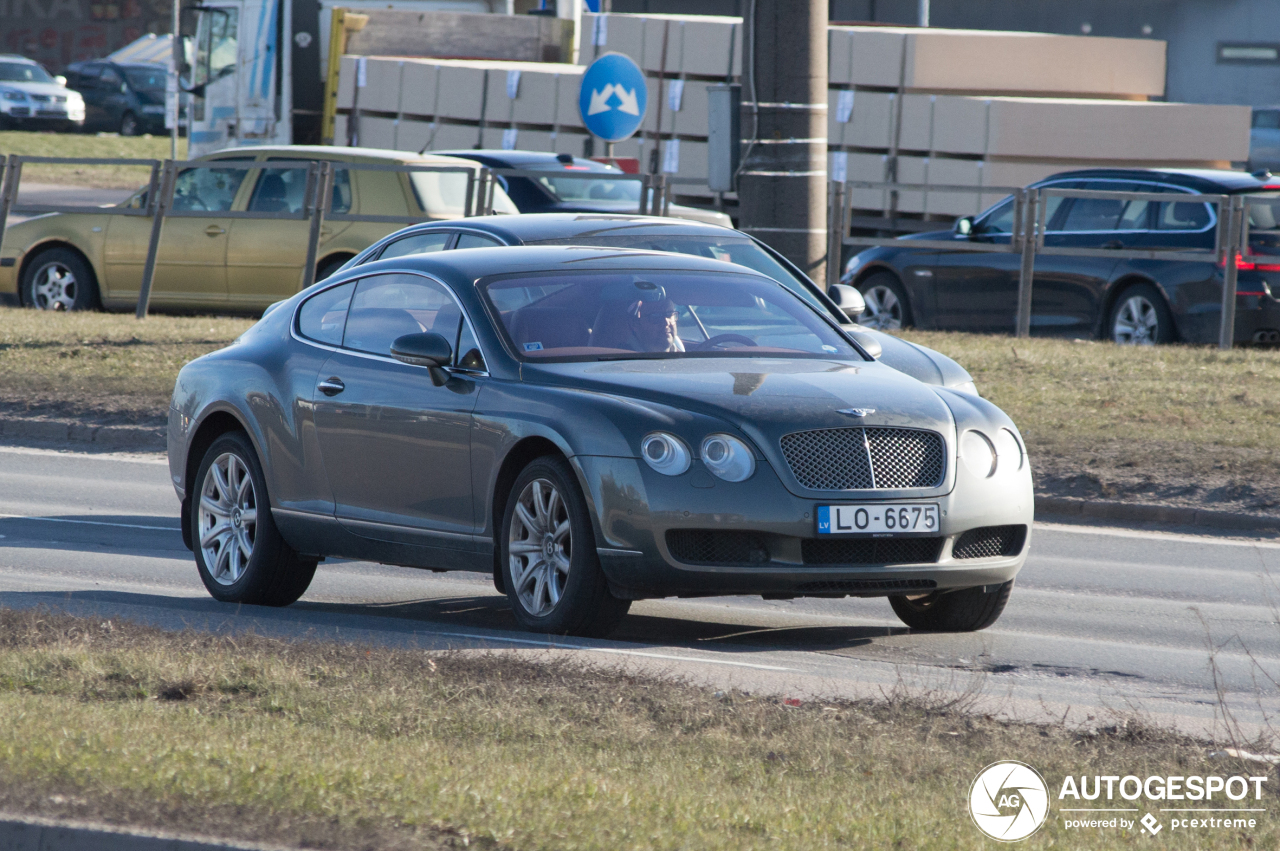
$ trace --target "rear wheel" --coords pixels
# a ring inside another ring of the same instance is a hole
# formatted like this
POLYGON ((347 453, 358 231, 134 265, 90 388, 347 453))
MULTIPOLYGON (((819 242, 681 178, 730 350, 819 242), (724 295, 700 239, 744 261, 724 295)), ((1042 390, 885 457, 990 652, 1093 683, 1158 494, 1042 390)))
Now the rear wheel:
POLYGON ((321 262, 318 266, 315 278, 316 282, 324 280, 332 275, 346 263, 349 258, 344 256, 329 258, 321 262))
POLYGON ((924 632, 969 632, 987 628, 999 618, 1009 598, 1013 584, 1011 580, 1000 585, 974 587, 957 591, 937 592, 921 596, 893 596, 888 599, 895 613, 911 629, 924 632))
POLYGON ((861 325, 883 331, 891 331, 912 326, 912 318, 908 299, 904 289, 892 274, 885 272, 879 272, 869 276, 859 284, 858 288, 862 294, 867 308, 860 316, 857 322, 861 325))
POLYGON ((1112 308, 1108 325, 1110 337, 1113 342, 1122 345, 1152 345, 1172 342, 1175 338, 1172 316, 1162 295, 1154 286, 1144 283, 1129 285, 1120 294, 1112 308))
POLYGON ((308 588, 316 568, 316 561, 300 557, 283 539, 273 521, 263 473, 249 438, 240 431, 218 437, 206 452, 193 485, 197 487, 190 517, 197 566, 202 582, 213 597, 224 602, 286 607, 297 600, 308 588))
POLYGON ((120 136, 135 136, 140 135, 140 124, 136 116, 131 112, 125 112, 122 117, 119 129, 120 136))
POLYGON ((23 304, 41 310, 59 310, 63 311, 92 309, 98 305, 98 290, 95 276, 87 261, 76 251, 66 248, 51 248, 40 253, 27 264, 22 273, 21 292, 23 304))
POLYGON ((517 621, 525 628, 535 632, 601 637, 612 631, 629 609, 630 601, 617 599, 611 594, 596 553, 593 530, 585 502, 570 466, 562 459, 551 455, 531 461, 514 483, 503 517, 500 543, 504 585, 517 621))

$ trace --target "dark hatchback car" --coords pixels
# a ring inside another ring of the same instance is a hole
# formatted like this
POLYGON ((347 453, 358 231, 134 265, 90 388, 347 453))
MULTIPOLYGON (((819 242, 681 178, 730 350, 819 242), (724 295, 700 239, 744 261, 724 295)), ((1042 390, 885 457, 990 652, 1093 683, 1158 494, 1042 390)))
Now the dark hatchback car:
MULTIPOLYGON (((495 169, 515 169, 546 173, 536 178, 511 175, 498 177, 516 207, 523 213, 574 212, 633 213, 638 211, 641 189, 638 180, 619 179, 624 173, 615 166, 567 154, 506 150, 457 150, 431 152, 437 154, 469 159, 495 169)), ((733 226, 730 217, 724 213, 676 204, 669 205, 669 216, 729 227, 733 226)))
MULTIPOLYGON (((1224 269, 1212 262, 1118 259, 1039 254, 1035 261, 1031 325, 1034 334, 1108 339, 1129 345, 1172 342, 1211 343, 1218 339, 1224 269)), ((888 329, 906 326, 980 332, 1011 332, 1015 326, 1020 257, 1016 254, 951 251, 911 247, 914 239, 953 240, 957 243, 1009 243, 1013 226, 1014 201, 1008 197, 977 217, 959 219, 952 231, 917 234, 858 253, 847 265, 842 281, 860 289, 868 305, 863 324, 888 329)), ((1168 202, 1050 197, 1045 219, 1045 246, 1085 248, 1161 250, 1213 249, 1217 224, 1216 205, 1194 200, 1196 194, 1245 194, 1280 199, 1280 183, 1265 173, 1256 175, 1223 170, 1144 170, 1096 169, 1060 173, 1032 186, 1172 195, 1168 202)), ((1235 341, 1270 343, 1280 340, 1280 258, 1274 263, 1239 262, 1235 341)), ((1280 255, 1280 236, 1272 205, 1250 205, 1250 253, 1280 255)))
POLYGON ((118 132, 123 136, 134 136, 146 133, 164 134, 166 68, 162 65, 151 63, 120 64, 103 60, 74 63, 67 70, 68 87, 80 92, 84 99, 86 108, 85 130, 118 132))
POLYGON ((971 376, 953 360, 937 351, 853 324, 829 296, 794 265, 765 244, 740 231, 673 218, 630 215, 542 214, 479 217, 414 225, 400 230, 371 245, 343 266, 343 270, 381 259, 445 250, 506 245, 575 245, 640 249, 693 255, 734 263, 770 276, 833 318, 881 362, 924 383, 945 386, 965 392, 977 392, 971 376))
POLYGON ((206 589, 222 602, 287 606, 302 595, 325 556, 491 574, 523 627, 540 632, 605 635, 635 600, 665 596, 886 597, 899 617, 915 630, 968 631, 986 628, 998 618, 1028 553, 1033 509, 1032 480, 1024 444, 1010 418, 981 397, 921 383, 873 360, 824 314, 770 277, 714 259, 662 252, 551 246, 467 250, 397 257, 346 270, 284 301, 230 346, 187 363, 177 377, 168 424, 169 468, 181 505, 184 536, 206 589))

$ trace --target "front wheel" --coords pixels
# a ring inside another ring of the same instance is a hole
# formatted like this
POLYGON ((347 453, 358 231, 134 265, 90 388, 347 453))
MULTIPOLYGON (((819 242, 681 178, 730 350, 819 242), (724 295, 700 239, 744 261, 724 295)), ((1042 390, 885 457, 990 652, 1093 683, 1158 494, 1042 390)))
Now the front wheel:
POLYGON ((199 575, 210 594, 218 601, 284 607, 296 601, 308 588, 316 568, 316 560, 302 558, 284 541, 272 519, 264 476, 252 444, 242 431, 219 436, 206 452, 192 486, 197 487, 189 519, 199 575))
POLYGON ((95 276, 90 266, 78 252, 65 248, 51 248, 39 254, 29 262, 22 272, 21 285, 21 296, 23 304, 41 310, 66 311, 90 309, 98 305, 98 292, 95 276))
POLYGON ((534 632, 601 637, 612 631, 629 609, 630 601, 617 599, 611 594, 596 552, 592 525, 585 502, 571 468, 563 459, 546 455, 530 463, 518 477, 511 490, 502 521, 500 543, 505 586, 517 621, 523 627, 534 632))
POLYGON ((136 116, 131 112, 125 112, 121 120, 119 131, 121 136, 131 137, 140 135, 140 124, 136 116))
POLYGON ((1000 616, 1007 603, 1014 583, 1010 581, 999 585, 982 586, 955 591, 933 593, 920 596, 893 596, 888 599, 896 615, 911 629, 923 632, 967 632, 981 630, 991 626, 1000 616))
POLYGON ((1121 345, 1152 345, 1172 342, 1175 338, 1172 316, 1163 297, 1155 287, 1149 284, 1141 283, 1128 286, 1121 292, 1112 309, 1108 326, 1112 341, 1121 345))
POLYGON ((858 289, 862 293, 866 307, 858 319, 858 324, 881 331, 895 331, 912 325, 912 317, 907 295, 901 285, 891 273, 879 272, 871 275, 859 284, 858 289))

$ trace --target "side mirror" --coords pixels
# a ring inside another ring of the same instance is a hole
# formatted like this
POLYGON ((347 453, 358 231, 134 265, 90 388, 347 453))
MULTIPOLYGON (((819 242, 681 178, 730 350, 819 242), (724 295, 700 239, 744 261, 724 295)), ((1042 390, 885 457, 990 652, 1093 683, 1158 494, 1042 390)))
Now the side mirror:
POLYGON ((835 284, 829 287, 827 294, 848 318, 856 322, 861 315, 866 311, 866 305, 863 296, 856 288, 842 284, 835 284))
POLYGON ((865 331, 846 329, 846 333, 871 356, 876 359, 880 358, 883 352, 883 348, 879 340, 871 334, 865 331))
POLYGON ((965 216, 956 220, 953 229, 954 233, 961 236, 970 236, 972 232, 974 220, 972 216, 965 216))
POLYGON ((427 332, 404 335, 395 339, 391 345, 390 352, 394 358, 408 364, 428 367, 433 385, 442 386, 448 381, 448 375, 442 368, 452 362, 452 349, 446 338, 436 333, 427 332))

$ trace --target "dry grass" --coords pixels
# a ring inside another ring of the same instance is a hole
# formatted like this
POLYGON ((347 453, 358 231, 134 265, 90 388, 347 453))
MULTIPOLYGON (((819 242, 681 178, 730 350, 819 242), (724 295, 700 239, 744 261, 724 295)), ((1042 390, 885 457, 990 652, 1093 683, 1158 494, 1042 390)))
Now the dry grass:
POLYGON ((948 354, 970 370, 981 392, 1013 418, 1026 437, 1039 480, 1077 478, 1080 495, 1120 496, 1147 493, 1174 501, 1182 490, 1201 499, 1230 503, 1249 510, 1271 510, 1280 504, 1280 349, 1239 348, 1225 353, 1209 347, 1171 346, 1132 349, 1107 343, 1046 339, 1018 340, 1003 336, 911 331, 903 336, 948 354))
MULTIPOLYGON (((26 156, 57 157, 166 159, 171 154, 169 137, 123 137, 113 134, 86 134, 19 131, 0 131, 0 154, 16 154, 26 156)), ((96 188, 133 189, 148 183, 150 169, 130 166, 82 166, 47 164, 23 164, 22 181, 78 185, 96 188)), ((186 139, 179 138, 179 159, 186 158, 186 139)))
POLYGON ((96 313, 48 313, 16 308, 0 308, 0 409, 52 415, 98 418, 103 421, 162 423, 178 370, 188 361, 231 342, 252 324, 253 320, 238 318, 173 316, 152 316, 140 322, 131 315, 96 313))
MULTIPOLYGON (((1210 759, 1202 744, 1133 724, 1088 733, 1006 723, 929 708, 921 701, 785 706, 779 701, 557 663, 539 664, 504 655, 445 654, 164 632, 117 622, 7 609, 0 612, 0 807, 67 817, 92 818, 342 849, 427 848, 468 844, 535 849, 697 848, 705 851, 833 847, 967 849, 984 846, 963 809, 968 788, 979 769, 998 759, 1019 758, 1036 766, 1055 790, 1065 774, 1261 774, 1260 767, 1210 759)), ((1254 831, 1164 833, 1162 848, 1280 847, 1280 825, 1266 816, 1254 831)), ((1112 848, 1117 834, 1069 830, 1053 815, 1027 847, 1112 848)), ((1275 769, 1259 807, 1276 808, 1275 769)))

